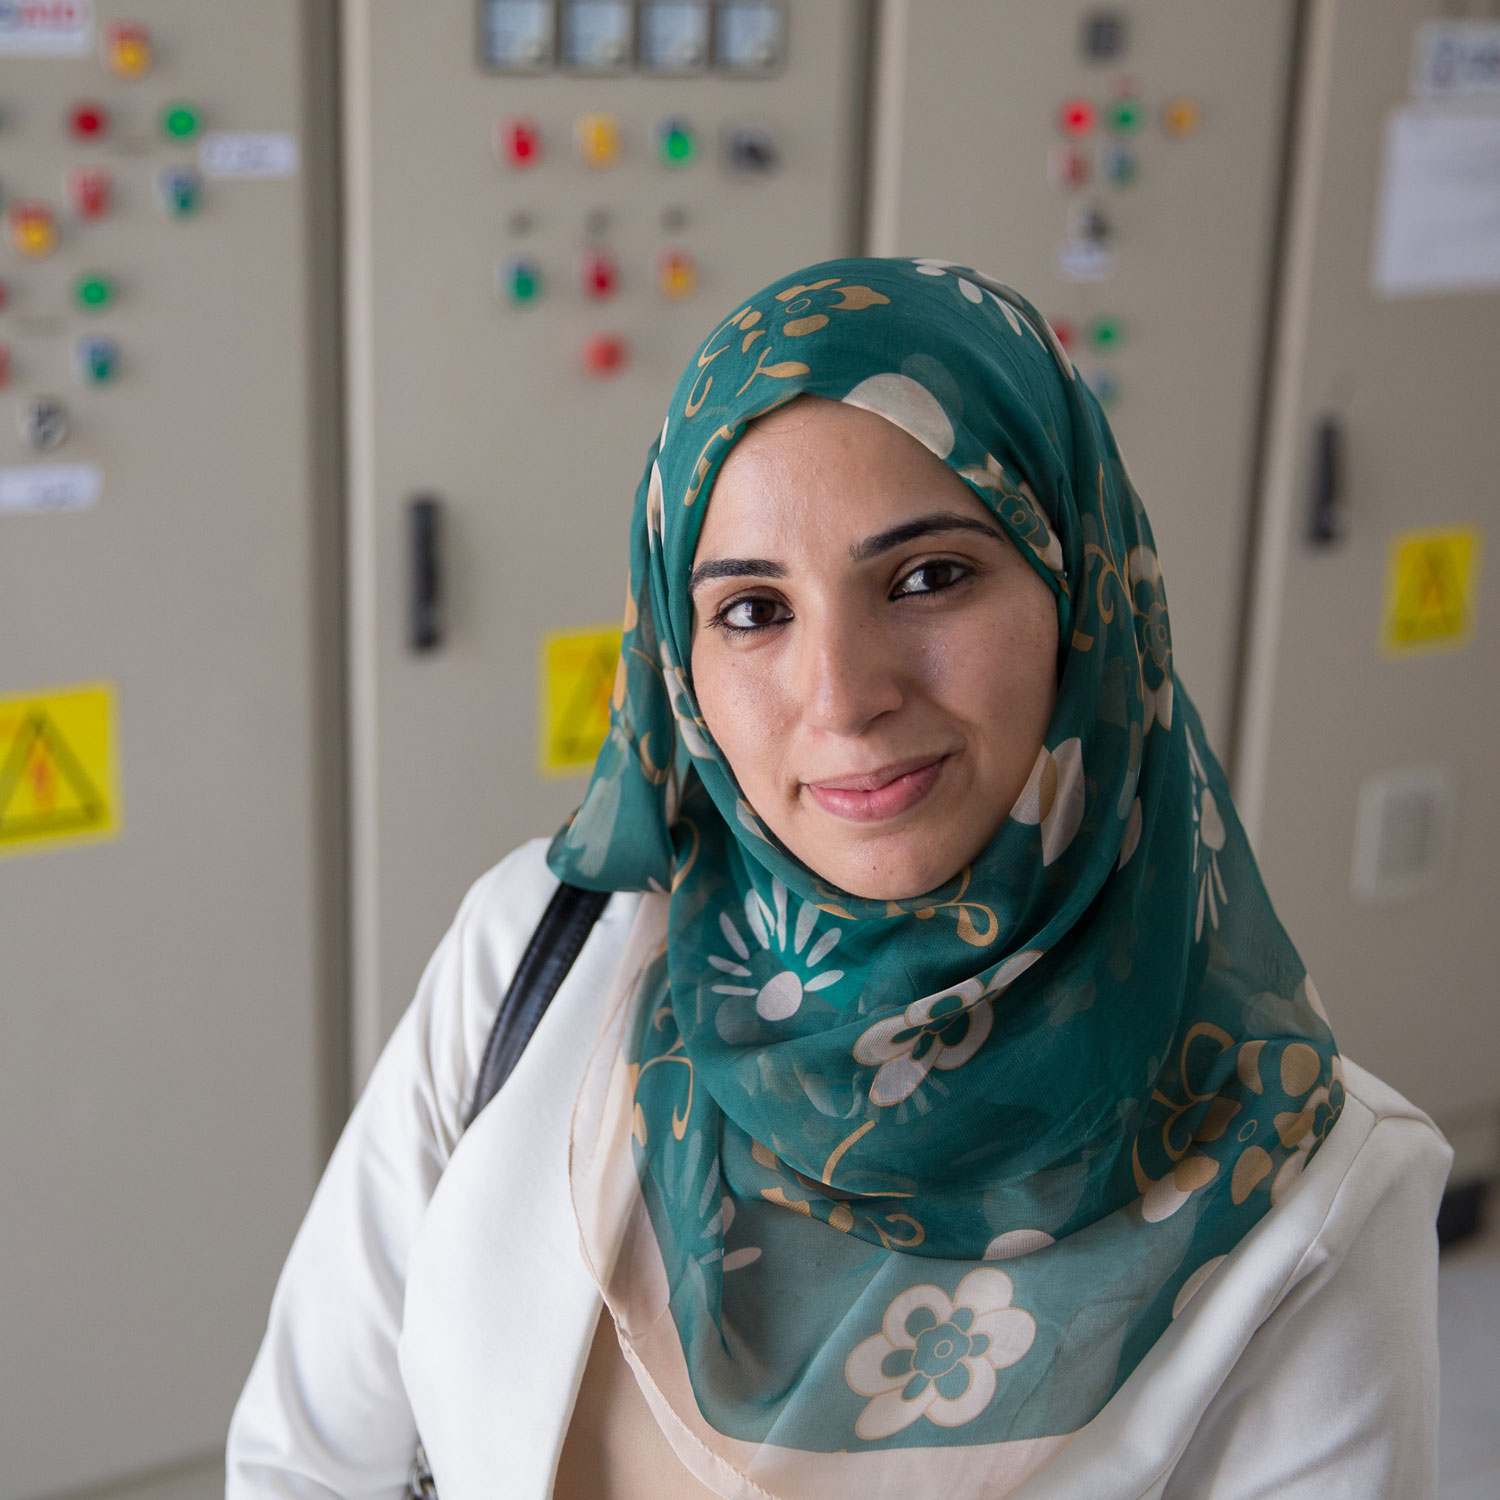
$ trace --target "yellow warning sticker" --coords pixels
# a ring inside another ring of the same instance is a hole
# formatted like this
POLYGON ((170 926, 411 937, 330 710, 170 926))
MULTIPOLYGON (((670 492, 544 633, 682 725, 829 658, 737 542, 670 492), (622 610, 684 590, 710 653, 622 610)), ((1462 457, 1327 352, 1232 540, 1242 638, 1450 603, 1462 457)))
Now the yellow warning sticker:
POLYGON ((1385 653, 1399 656, 1418 652, 1459 648, 1467 643, 1473 634, 1482 534, 1474 527, 1397 534, 1390 543, 1382 637, 1385 653))
POLYGON ((540 669, 542 687, 540 764, 547 775, 571 775, 589 770, 609 730, 611 696, 623 635, 618 625, 551 634, 543 638, 540 669))
POLYGON ((0 699, 0 856, 113 836, 118 826, 114 749, 114 694, 109 684, 96 683, 43 690, 32 694, 0 699))

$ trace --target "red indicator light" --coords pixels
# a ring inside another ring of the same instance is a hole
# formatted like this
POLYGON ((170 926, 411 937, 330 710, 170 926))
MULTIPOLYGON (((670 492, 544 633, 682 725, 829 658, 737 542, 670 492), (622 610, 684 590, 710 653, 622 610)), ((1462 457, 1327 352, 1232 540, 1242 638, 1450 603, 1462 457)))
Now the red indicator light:
POLYGON ((1051 321, 1052 330, 1058 342, 1065 350, 1070 349, 1076 341, 1076 331, 1074 325, 1066 319, 1051 321))
POLYGON ((109 126, 108 112, 103 106, 96 103, 80 103, 72 109, 69 119, 69 128, 72 135, 79 139, 98 139, 107 134, 109 126))
POLYGON ((583 357, 585 366, 593 375, 601 377, 613 376, 623 370, 627 357, 627 347, 623 339, 614 334, 599 334, 589 339, 585 345, 583 357))
POLYGON ((110 210, 111 180, 109 173, 101 169, 90 168, 78 170, 71 174, 69 181, 70 196, 76 213, 81 219, 97 219, 105 217, 110 210))
POLYGON ((540 159, 542 147, 540 130, 534 120, 524 117, 518 117, 504 123, 500 128, 500 135, 502 155, 510 165, 520 168, 535 166, 540 159))
POLYGON ((1073 99, 1063 105, 1059 113, 1059 122, 1062 130, 1067 134, 1077 136, 1087 135, 1093 131, 1097 122, 1096 110, 1091 102, 1085 99, 1073 99))
POLYGON ((593 253, 582 258, 580 280, 583 294, 591 300, 603 300, 613 296, 618 289, 619 278, 617 265, 612 257, 603 253, 593 253))

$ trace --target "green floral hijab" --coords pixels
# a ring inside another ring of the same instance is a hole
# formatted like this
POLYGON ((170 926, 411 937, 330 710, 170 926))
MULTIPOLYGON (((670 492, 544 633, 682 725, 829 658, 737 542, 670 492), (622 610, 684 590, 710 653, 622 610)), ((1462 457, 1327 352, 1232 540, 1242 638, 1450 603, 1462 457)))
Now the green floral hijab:
POLYGON ((799 271, 750 298, 715 330, 680 379, 635 502, 625 637, 610 730, 584 804, 549 854, 557 875, 588 887, 647 891, 607 1032, 578 1102, 572 1172, 584 1244, 644 1390, 685 1462, 719 1494, 896 1493, 891 1483, 1015 1485, 1109 1401, 1202 1283, 1292 1183, 1339 1115, 1342 1070, 1314 988, 1273 912, 1196 713, 1173 673, 1168 608, 1149 526, 1101 412, 1038 312, 993 279, 940 261, 842 260, 799 271), (805 392, 858 405, 902 427, 964 478, 1055 592, 1063 644, 1056 709, 1028 786, 988 848, 942 888, 899 903, 858 899, 826 885, 772 837, 742 796, 695 703, 689 672, 692 612, 686 585, 717 469, 751 420, 805 392))

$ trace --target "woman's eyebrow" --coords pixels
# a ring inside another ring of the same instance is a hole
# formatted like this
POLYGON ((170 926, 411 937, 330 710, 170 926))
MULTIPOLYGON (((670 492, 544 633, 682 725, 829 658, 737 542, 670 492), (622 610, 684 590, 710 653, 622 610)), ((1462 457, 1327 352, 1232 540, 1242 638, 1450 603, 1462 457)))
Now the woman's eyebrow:
POLYGON ((855 562, 867 561, 888 550, 927 535, 956 530, 975 531, 1005 541, 1007 536, 997 527, 989 525, 979 519, 957 513, 935 512, 880 532, 850 548, 851 560, 855 562))
POLYGON ((785 566, 770 560, 750 558, 724 558, 707 560, 693 569, 688 582, 688 590, 690 594, 704 583, 714 579, 750 576, 768 578, 783 578, 787 576, 785 566))

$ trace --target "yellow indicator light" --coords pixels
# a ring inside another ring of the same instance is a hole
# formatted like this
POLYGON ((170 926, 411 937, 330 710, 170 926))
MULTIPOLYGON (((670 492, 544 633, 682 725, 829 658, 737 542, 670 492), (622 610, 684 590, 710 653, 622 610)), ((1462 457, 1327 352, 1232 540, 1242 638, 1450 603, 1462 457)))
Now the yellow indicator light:
POLYGON ((697 289, 696 267, 691 257, 681 252, 666 252, 659 258, 657 268, 657 283, 660 294, 671 300, 680 300, 691 296, 697 289))
POLYGON ((1163 109, 1161 119, 1163 131, 1170 137, 1184 139, 1196 134, 1201 124, 1201 107, 1194 99, 1179 97, 1168 102, 1163 109))
POLYGON ((11 219, 12 241, 19 254, 28 259, 37 259, 49 255, 56 247, 57 237, 55 224, 50 212, 43 208, 24 206, 13 209, 11 219))
POLYGON ((594 168, 606 168, 614 166, 620 159, 622 147, 619 125, 615 117, 607 114, 586 114, 579 118, 576 128, 578 151, 585 164, 594 168))
POLYGON ((143 26, 127 23, 120 23, 110 27, 106 34, 106 54, 109 67, 116 76, 127 79, 140 77, 148 71, 152 61, 149 35, 143 26))

